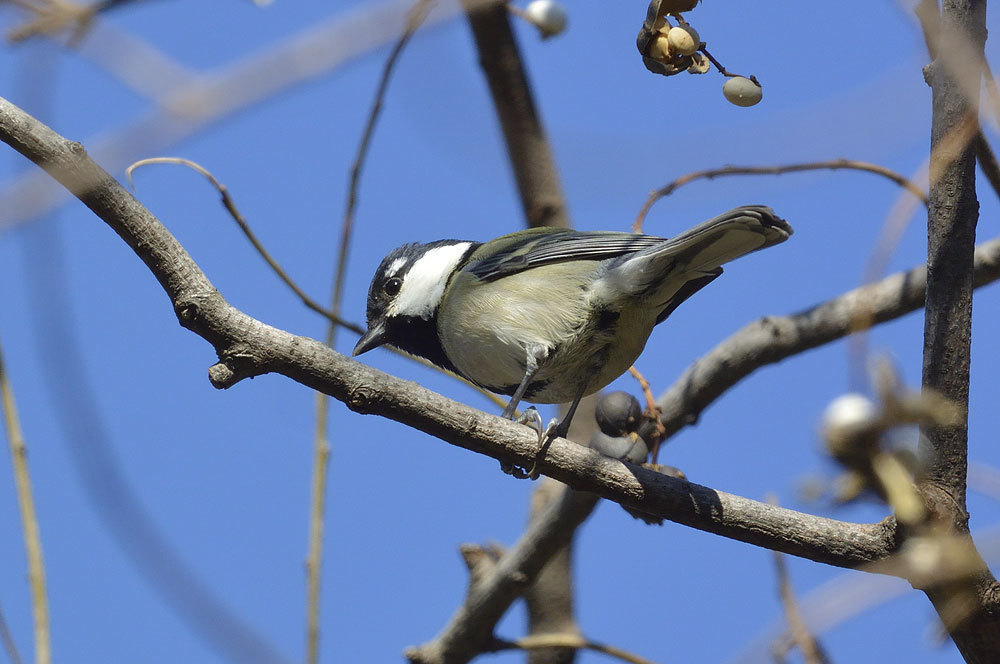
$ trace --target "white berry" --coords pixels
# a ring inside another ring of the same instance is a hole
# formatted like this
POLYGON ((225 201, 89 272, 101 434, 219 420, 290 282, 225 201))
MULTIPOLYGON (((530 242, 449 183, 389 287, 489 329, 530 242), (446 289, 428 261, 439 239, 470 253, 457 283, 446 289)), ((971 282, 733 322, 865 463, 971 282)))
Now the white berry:
POLYGON ((700 45, 700 38, 697 32, 693 28, 688 25, 681 25, 670 28, 667 36, 670 46, 673 51, 684 55, 691 55, 697 51, 700 45))
POLYGON ((864 395, 849 392, 838 397, 831 402, 822 415, 820 428, 826 437, 834 437, 868 428, 877 416, 877 409, 874 403, 864 395))
POLYGON ((529 3, 524 11, 524 16, 542 32, 543 37, 549 37, 561 33, 566 27, 568 20, 566 9, 559 3, 552 0, 534 0, 529 3))
POLYGON ((762 100, 762 89, 760 85, 749 79, 741 76, 735 76, 727 79, 723 87, 723 92, 726 99, 735 105, 745 107, 753 106, 762 100))

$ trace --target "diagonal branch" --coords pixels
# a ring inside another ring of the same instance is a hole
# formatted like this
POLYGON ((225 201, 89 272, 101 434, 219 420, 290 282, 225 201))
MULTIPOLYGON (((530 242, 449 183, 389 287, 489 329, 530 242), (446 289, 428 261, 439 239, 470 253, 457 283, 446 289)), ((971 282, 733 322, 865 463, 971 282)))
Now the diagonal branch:
MULTIPOLYGON (((0 99, 0 139, 39 165, 70 190, 125 241, 152 272, 168 296, 182 326, 194 332, 213 345, 220 361, 209 369, 209 378, 217 388, 228 388, 245 378, 274 372, 336 398, 358 413, 383 415, 458 446, 510 463, 527 464, 535 457, 537 436, 525 427, 445 398, 419 386, 383 373, 345 357, 316 340, 290 334, 256 320, 228 304, 181 245, 150 212, 90 158, 80 144, 65 139, 6 100, 0 99)), ((646 513, 730 538, 836 566, 851 567, 886 557, 893 549, 895 525, 891 519, 875 524, 855 524, 799 513, 708 488, 606 457, 562 438, 555 441, 541 467, 549 475, 577 489, 591 492, 646 513)))

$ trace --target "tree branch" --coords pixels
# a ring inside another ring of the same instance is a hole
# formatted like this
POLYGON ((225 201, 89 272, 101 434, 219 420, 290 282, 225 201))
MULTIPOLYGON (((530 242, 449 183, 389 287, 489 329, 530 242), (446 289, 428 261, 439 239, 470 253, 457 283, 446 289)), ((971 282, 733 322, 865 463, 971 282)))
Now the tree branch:
POLYGON ((405 656, 416 664, 452 664, 469 661, 485 649, 491 641, 494 627, 512 603, 523 594, 549 560, 568 546, 577 528, 589 515, 597 504, 598 497, 594 494, 575 491, 561 486, 558 496, 552 498, 537 518, 532 518, 531 523, 517 543, 503 555, 494 567, 479 578, 474 573, 467 597, 440 634, 428 643, 405 650, 405 656))
POLYGON ((816 170, 854 170, 881 175, 907 190, 927 205, 928 201, 927 196, 919 186, 904 176, 888 168, 867 162, 842 158, 828 161, 801 163, 772 166, 727 166, 688 173, 652 192, 644 203, 633 223, 632 231, 637 233, 642 232, 643 223, 651 207, 659 200, 673 193, 680 187, 701 179, 714 179, 718 177, 740 175, 778 175, 816 170))
MULTIPOLYGON (((868 327, 900 317, 923 306, 927 274, 925 265, 855 289, 800 313, 777 317, 764 317, 745 326, 692 364, 657 401, 662 411, 661 421, 666 431, 665 440, 686 426, 696 423, 702 411, 729 389, 755 370, 868 327)), ((976 247, 973 266, 973 286, 978 287, 1000 279, 1000 237, 976 247)))
MULTIPOLYGON (((979 89, 984 59, 986 1, 982 0, 944 0, 938 27, 929 37, 936 57, 924 72, 932 90, 930 201, 928 216, 928 274, 925 306, 923 388, 935 390, 958 406, 963 416, 958 424, 922 427, 920 447, 924 470, 919 482, 925 502, 936 521, 947 525, 960 536, 968 535, 966 500, 968 436, 967 420, 971 355, 971 329, 975 236, 979 207, 975 187, 976 141, 949 148, 944 140, 957 126, 977 120, 979 89)), ((996 661, 996 644, 1000 639, 1000 586, 980 559, 977 573, 957 583, 940 583, 924 588, 965 660, 972 663, 996 661), (961 601, 961 613, 956 617, 956 603, 961 601)))
MULTIPOLYGON (((0 99, 0 139, 49 172, 110 226, 149 268, 169 297, 181 324, 214 345, 220 361, 208 370, 214 386, 227 389, 243 379, 272 371, 336 398, 357 412, 385 416, 463 448, 523 466, 532 460, 537 450, 537 435, 525 427, 444 398, 420 386, 386 374, 349 359, 313 339, 296 336, 256 320, 228 304, 181 245, 155 217, 90 158, 80 144, 66 140, 6 100, 0 99)), ((852 567, 885 557, 893 550, 895 525, 891 519, 877 524, 855 524, 812 516, 721 492, 608 458, 564 439, 556 439, 541 467, 547 474, 570 485, 651 514, 734 539, 837 566, 852 567)))

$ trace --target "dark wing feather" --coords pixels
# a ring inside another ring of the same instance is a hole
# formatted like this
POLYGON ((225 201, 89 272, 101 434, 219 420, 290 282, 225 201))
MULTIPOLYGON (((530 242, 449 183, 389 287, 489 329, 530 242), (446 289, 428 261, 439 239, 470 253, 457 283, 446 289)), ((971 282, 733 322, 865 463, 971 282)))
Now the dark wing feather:
POLYGON ((723 269, 720 266, 709 274, 689 280, 672 296, 658 316, 655 323, 658 324, 664 321, 677 307, 696 293, 713 281, 723 273, 723 269))
POLYGON ((566 230, 541 233, 522 232, 499 240, 506 240, 505 246, 500 246, 492 255, 479 258, 474 254, 463 269, 484 281, 491 281, 537 266, 572 260, 603 260, 637 252, 664 242, 664 238, 623 232, 582 232, 566 230))

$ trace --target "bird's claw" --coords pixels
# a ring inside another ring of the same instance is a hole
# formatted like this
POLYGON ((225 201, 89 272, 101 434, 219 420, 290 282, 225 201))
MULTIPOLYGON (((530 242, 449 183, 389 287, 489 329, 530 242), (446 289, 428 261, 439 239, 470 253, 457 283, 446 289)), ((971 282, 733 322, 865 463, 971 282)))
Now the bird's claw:
POLYGON ((525 469, 513 463, 501 461, 500 465, 503 472, 513 476, 518 479, 527 479, 536 480, 539 476, 538 463, 543 458, 552 440, 559 436, 558 427, 559 423, 558 419, 552 419, 547 427, 543 428, 542 419, 536 408, 532 406, 526 409, 515 421, 531 428, 538 433, 538 449, 530 467, 525 469))
POLYGON ((552 419, 544 430, 539 429, 538 450, 527 473, 528 478, 535 481, 539 476, 540 472, 538 468, 539 463, 544 457, 550 444, 555 438, 560 436, 558 419, 552 419))

